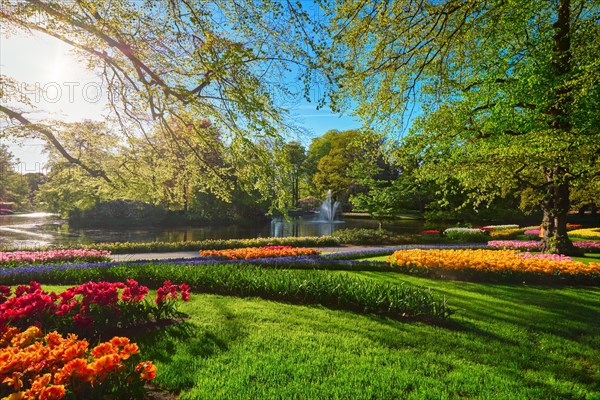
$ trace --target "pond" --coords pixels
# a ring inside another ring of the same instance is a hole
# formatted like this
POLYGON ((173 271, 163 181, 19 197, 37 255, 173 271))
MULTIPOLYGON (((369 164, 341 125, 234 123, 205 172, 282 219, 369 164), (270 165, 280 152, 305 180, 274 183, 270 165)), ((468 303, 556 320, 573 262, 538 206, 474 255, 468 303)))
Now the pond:
MULTIPOLYGON (((143 242, 162 241, 167 242, 194 241, 206 239, 220 239, 303 236, 321 236, 330 234, 336 230, 347 228, 377 228, 377 222, 366 218, 348 218, 330 223, 318 221, 318 217, 310 218, 297 218, 291 221, 274 220, 270 222, 213 225, 177 227, 125 228, 112 228, 78 229, 70 228, 66 222, 53 214, 45 213, 29 213, 31 214, 0 215, 0 249, 36 248, 51 245, 73 245, 100 242, 143 242)), ((408 220, 385 226, 385 228, 397 232, 413 233, 421 230, 424 222, 416 220, 408 220)))

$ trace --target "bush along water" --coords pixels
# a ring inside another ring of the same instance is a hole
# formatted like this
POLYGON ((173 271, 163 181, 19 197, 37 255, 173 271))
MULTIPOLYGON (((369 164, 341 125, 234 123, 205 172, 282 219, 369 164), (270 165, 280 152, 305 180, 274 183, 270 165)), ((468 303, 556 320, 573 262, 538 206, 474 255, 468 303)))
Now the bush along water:
POLYGON ((478 228, 449 228, 444 231, 445 237, 450 240, 455 241, 471 243, 486 242, 489 238, 489 232, 478 228))

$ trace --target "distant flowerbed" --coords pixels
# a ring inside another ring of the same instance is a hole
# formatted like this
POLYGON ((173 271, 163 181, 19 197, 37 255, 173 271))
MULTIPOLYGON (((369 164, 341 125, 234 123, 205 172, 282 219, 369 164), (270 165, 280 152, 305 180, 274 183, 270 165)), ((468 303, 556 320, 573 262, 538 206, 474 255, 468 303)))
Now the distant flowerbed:
POLYGON ((85 262, 106 261, 110 260, 110 251, 95 250, 91 249, 87 250, 67 249, 69 250, 28 251, 0 252, 0 267, 30 263, 74 262, 85 262))
POLYGON ((22 332, 17 328, 11 327, 0 329, 0 397, 7 399, 61 399, 65 398, 88 399, 119 398, 142 398, 144 393, 144 384, 154 379, 156 374, 156 367, 149 361, 140 361, 138 346, 123 337, 115 337, 109 341, 99 344, 90 350, 87 340, 79 340, 76 335, 63 336, 55 332, 44 335, 39 327, 32 326, 22 332))
POLYGON ((600 228, 591 228, 589 229, 580 229, 572 230, 568 233, 570 237, 579 238, 585 239, 600 240, 600 228))
POLYGON ((262 247, 254 247, 237 249, 219 250, 200 250, 200 256, 207 257, 221 257, 232 260, 235 259, 253 259, 277 257, 316 255, 320 253, 319 251, 311 248, 298 248, 290 246, 266 246, 262 247))
MULTIPOLYGON (((532 251, 539 250, 542 242, 531 240, 494 240, 488 242, 488 247, 500 249, 509 249, 527 251, 532 251)), ((574 246, 587 252, 600 252, 600 242, 592 241, 577 241, 573 242, 574 246)))
POLYGON ((492 277, 498 280, 518 278, 528 278, 569 281, 588 281, 588 283, 600 283, 600 263, 591 263, 587 265, 581 262, 574 261, 567 257, 560 256, 521 254, 514 250, 417 250, 396 251, 388 260, 393 266, 398 267, 405 272, 443 277, 472 278, 488 278, 492 277))
POLYGON ((496 231, 507 230, 514 229, 518 229, 519 227, 518 225, 514 224, 507 224, 503 225, 488 225, 481 228, 481 229, 485 230, 496 231))

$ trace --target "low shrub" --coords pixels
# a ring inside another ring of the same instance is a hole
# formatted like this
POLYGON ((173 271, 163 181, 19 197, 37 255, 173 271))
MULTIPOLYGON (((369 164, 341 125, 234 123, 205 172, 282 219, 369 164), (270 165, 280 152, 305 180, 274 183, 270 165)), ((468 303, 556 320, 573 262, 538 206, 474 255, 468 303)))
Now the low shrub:
POLYGON ((317 255, 321 252, 311 248, 295 248, 291 246, 266 246, 262 247, 254 247, 237 249, 217 250, 200 250, 200 256, 207 257, 221 257, 227 259, 252 259, 278 257, 285 257, 303 255, 317 255))
MULTIPOLYGON (((329 307, 383 315, 398 318, 447 319, 452 313, 445 300, 435 295, 428 290, 406 284, 392 285, 319 270, 304 271, 271 269, 263 268, 247 263, 189 265, 182 260, 181 264, 153 263, 130 265, 124 264, 108 266, 104 268, 93 267, 81 268, 49 266, 53 269, 42 269, 22 271, 11 270, 9 274, 0 275, 2 282, 34 278, 39 282, 58 284, 64 284, 103 280, 108 281, 119 281, 125 279, 134 279, 141 283, 150 287, 159 287, 164 280, 186 281, 195 291, 228 295, 245 296, 257 296, 263 298, 303 304, 319 304, 329 307)), ((329 264, 356 263, 351 261, 337 260, 327 260, 329 264)), ((266 259, 278 263, 280 259, 266 259)))
POLYGON ((565 256, 519 254, 516 250, 450 250, 446 249, 430 250, 424 250, 416 249, 396 252, 388 258, 390 263, 405 272, 437 277, 465 279, 490 279, 496 281, 518 281, 570 283, 593 284, 600 284, 600 263, 593 263, 586 264, 572 260, 565 256))
POLYGON ((13 296, 9 287, 0 285, 0 326, 9 325, 24 328, 33 324, 42 326, 46 329, 57 329, 62 332, 76 332, 89 337, 97 337, 111 330, 129 327, 140 323, 179 316, 175 302, 180 298, 186 302, 189 298, 189 287, 184 284, 178 286, 166 281, 157 291, 154 301, 147 300, 148 288, 131 279, 127 279, 125 283, 121 282, 88 282, 68 289, 61 293, 47 292, 42 289, 39 282, 31 281, 29 285, 21 285, 16 288, 13 296))
POLYGON ((425 242, 432 243, 443 241, 441 237, 434 235, 406 234, 398 234, 382 229, 353 228, 351 229, 343 229, 335 231, 329 237, 335 240, 340 244, 369 245, 382 245, 409 244, 425 242))
POLYGON ((138 346, 123 337, 115 337, 90 349, 87 340, 78 340, 77 335, 62 336, 55 332, 44 335, 38 327, 33 326, 21 332, 15 327, 2 328, 0 342, 0 397, 7 399, 104 399, 108 398, 131 399, 142 399, 146 397, 145 384, 155 378, 157 368, 149 361, 140 361, 138 346))
POLYGON ((393 242, 394 235, 392 232, 382 229, 372 229, 362 228, 360 229, 341 229, 334 232, 331 236, 343 244, 385 244, 393 242))
POLYGON ((470 243, 481 242, 485 242, 489 239, 489 235, 488 231, 483 230, 475 228, 449 228, 444 231, 446 238, 453 241, 457 241, 470 243))

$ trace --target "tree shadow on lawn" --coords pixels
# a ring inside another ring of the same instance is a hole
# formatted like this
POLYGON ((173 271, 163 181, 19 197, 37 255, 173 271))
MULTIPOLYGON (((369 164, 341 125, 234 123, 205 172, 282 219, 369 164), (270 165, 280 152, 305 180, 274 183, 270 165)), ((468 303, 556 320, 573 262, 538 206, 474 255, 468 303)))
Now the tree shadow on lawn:
POLYGON ((544 332, 570 339, 574 339, 586 331, 600 330, 600 287, 536 286, 513 284, 493 284, 458 281, 445 281, 401 275, 365 272, 355 274, 392 283, 404 282, 430 288, 436 293, 446 297, 449 305, 458 312, 451 317, 451 325, 465 324, 465 319, 476 319, 488 323, 503 322, 544 332))
MULTIPOLYGON (((317 332, 321 335, 355 335, 373 342, 375 346, 412 357, 418 368, 401 373, 429 376, 440 381, 441 388, 448 384, 448 393, 458 394, 462 385, 470 386, 466 391, 476 391, 476 384, 467 382, 475 376, 515 387, 524 385, 545 398, 573 398, 580 387, 593 391, 600 388, 595 378, 600 356, 593 356, 594 340, 598 341, 600 314, 600 292, 597 288, 533 287, 514 285, 491 285, 460 282, 441 282, 417 278, 410 282, 431 288, 445 297, 460 311, 446 324, 436 326, 418 322, 408 322, 372 315, 357 314, 349 311, 335 311, 323 306, 296 306, 279 302, 248 298, 240 301, 237 297, 206 295, 198 302, 186 306, 182 311, 195 316, 207 315, 206 320, 197 318, 140 337, 138 341, 142 347, 144 356, 164 364, 165 374, 178 375, 176 379, 169 380, 169 387, 175 390, 184 390, 194 386, 206 360, 228 351, 232 345, 249 336, 249 325, 257 324, 258 329, 269 329, 268 324, 280 324, 294 332, 317 332), (242 311, 237 307, 241 304, 247 307, 242 311)), ((381 273, 357 273, 362 276, 372 275, 381 281, 381 273)), ((388 280, 398 283, 404 276, 388 274, 397 277, 388 280)), ((423 384, 416 378, 415 385, 423 384)), ((338 351, 352 351, 344 348, 338 351)))

